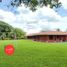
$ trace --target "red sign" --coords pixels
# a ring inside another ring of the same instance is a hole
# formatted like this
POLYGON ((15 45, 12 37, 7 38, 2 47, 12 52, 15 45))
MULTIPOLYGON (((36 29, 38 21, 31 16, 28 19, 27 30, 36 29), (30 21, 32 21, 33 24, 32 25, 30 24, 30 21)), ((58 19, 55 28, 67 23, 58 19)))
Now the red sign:
POLYGON ((6 54, 9 55, 13 55, 14 51, 14 49, 13 45, 10 44, 4 47, 6 48, 4 49, 6 54))

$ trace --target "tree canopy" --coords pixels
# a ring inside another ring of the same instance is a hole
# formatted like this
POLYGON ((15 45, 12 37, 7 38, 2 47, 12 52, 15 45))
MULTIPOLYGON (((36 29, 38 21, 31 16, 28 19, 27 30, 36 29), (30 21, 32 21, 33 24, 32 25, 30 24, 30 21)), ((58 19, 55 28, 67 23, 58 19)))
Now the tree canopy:
POLYGON ((13 32, 10 33, 10 37, 14 39, 21 39, 25 38, 25 32, 22 30, 18 28, 14 28, 13 32))
POLYGON ((20 38, 18 39, 24 38, 25 34, 25 32, 18 28, 14 28, 10 25, 2 21, 0 21, 0 39, 6 39, 7 38, 12 39, 20 38), (14 34, 16 34, 16 38, 15 38, 14 34), (13 37, 12 38, 12 36, 13 36, 13 37), (22 36, 22 37, 21 38, 21 36, 22 36))
POLYGON ((36 7, 39 6, 41 7, 45 5, 46 6, 48 6, 49 4, 50 8, 56 7, 54 8, 57 8, 61 6, 61 2, 58 0, 12 0, 11 3, 12 6, 18 6, 22 4, 20 3, 24 3, 26 7, 27 6, 30 7, 31 10, 36 10, 36 7))
POLYGON ((12 26, 2 21, 0 21, 0 32, 11 32, 13 28, 12 26))

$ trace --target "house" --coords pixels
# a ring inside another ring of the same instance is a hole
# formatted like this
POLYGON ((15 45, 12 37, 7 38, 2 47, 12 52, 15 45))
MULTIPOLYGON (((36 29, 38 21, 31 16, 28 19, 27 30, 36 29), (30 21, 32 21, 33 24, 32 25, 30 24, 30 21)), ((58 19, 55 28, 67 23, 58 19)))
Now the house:
POLYGON ((31 39, 35 41, 48 42, 66 42, 67 40, 67 32, 57 31, 45 31, 47 32, 34 33, 27 35, 27 39, 31 39))

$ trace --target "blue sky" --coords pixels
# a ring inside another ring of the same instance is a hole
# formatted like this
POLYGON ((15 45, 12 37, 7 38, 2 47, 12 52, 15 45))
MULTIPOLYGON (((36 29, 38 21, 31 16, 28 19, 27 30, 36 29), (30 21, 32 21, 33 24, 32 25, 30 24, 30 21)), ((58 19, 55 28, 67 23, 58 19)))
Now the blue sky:
POLYGON ((10 0, 2 0, 2 3, 0 3, 0 20, 2 20, 8 23, 14 27, 17 27, 22 29, 28 33, 32 33, 41 31, 43 29, 49 29, 54 30, 58 28, 59 28, 64 31, 66 28, 67 30, 67 4, 66 0, 60 0, 62 4, 62 7, 59 8, 54 10, 55 9, 50 9, 49 7, 45 7, 45 6, 41 8, 38 7, 36 11, 34 12, 33 13, 30 9, 29 11, 29 8, 24 8, 26 7, 22 4, 23 5, 17 8, 13 8, 13 7, 9 5, 10 4, 10 0), (7 7, 8 4, 9 6, 10 8, 7 7))
POLYGON ((67 9, 63 9, 65 8, 62 6, 60 8, 56 9, 58 13, 59 14, 64 17, 67 16, 67 9))

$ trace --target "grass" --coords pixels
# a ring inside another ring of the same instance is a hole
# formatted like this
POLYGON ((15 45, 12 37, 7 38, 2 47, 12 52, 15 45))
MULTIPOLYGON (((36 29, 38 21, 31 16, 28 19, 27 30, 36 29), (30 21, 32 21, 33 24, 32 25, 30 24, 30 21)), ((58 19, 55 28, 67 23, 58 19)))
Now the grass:
POLYGON ((28 40, 3 40, 5 41, 0 41, 0 67, 67 67, 67 43, 48 43, 36 42, 28 40), (14 55, 10 56, 9 56, 4 53, 4 49, 5 45, 7 45, 8 44, 13 44, 15 48, 15 52, 14 55))

